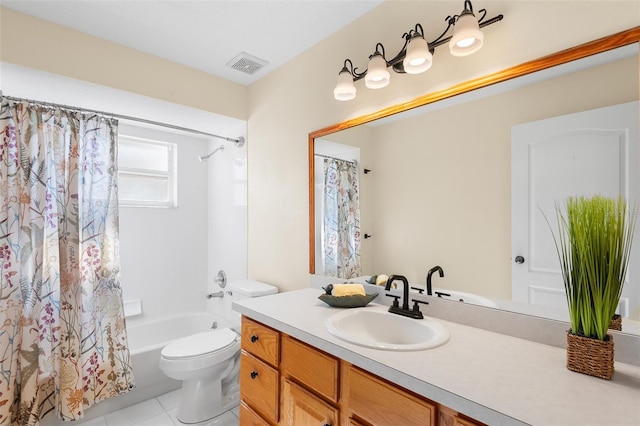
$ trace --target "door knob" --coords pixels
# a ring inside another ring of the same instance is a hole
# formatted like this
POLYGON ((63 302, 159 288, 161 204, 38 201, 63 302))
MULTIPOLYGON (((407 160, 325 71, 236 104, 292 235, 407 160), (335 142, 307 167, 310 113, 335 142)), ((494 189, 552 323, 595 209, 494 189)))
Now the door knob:
POLYGON ((522 256, 519 255, 515 257, 514 261, 518 264, 523 264, 525 262, 525 258, 522 256))

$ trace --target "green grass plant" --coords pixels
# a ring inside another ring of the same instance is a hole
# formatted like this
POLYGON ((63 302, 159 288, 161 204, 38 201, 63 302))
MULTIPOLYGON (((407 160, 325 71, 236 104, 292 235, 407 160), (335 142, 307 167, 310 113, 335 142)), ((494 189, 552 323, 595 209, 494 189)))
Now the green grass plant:
POLYGON ((577 196, 568 198, 565 206, 556 202, 556 210, 558 225, 558 239, 554 236, 559 257, 569 311, 572 333, 605 341, 610 322, 618 306, 626 275, 633 236, 637 208, 628 213, 626 200, 622 197, 615 199, 597 195, 592 197, 577 196))

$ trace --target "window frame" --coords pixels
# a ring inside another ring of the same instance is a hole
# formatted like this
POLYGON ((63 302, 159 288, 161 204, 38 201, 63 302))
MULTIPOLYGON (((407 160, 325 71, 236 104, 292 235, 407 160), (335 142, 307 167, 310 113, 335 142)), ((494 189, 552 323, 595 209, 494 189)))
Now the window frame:
POLYGON ((178 208, 177 179, 178 179, 177 166, 178 147, 177 143, 135 136, 127 134, 118 133, 118 156, 120 156, 120 148, 121 138, 135 143, 142 144, 159 146, 167 148, 168 160, 167 171, 144 168, 125 167, 121 167, 118 159, 118 181, 122 173, 131 176, 144 176, 166 178, 168 179, 168 201, 139 200, 123 200, 118 195, 119 207, 149 208, 178 208))

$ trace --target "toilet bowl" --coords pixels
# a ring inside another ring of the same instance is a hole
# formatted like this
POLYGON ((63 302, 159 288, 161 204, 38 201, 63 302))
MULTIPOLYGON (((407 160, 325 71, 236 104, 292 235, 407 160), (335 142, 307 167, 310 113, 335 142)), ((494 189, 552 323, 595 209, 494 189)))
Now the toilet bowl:
POLYGON ((277 288, 270 285, 253 281, 243 281, 229 284, 230 288, 221 302, 222 322, 230 326, 183 337, 170 343, 162 349, 159 367, 167 377, 183 381, 177 415, 178 420, 187 424, 199 423, 217 416, 239 404, 239 387, 238 380, 240 357, 240 315, 231 311, 231 301, 277 293, 277 288))

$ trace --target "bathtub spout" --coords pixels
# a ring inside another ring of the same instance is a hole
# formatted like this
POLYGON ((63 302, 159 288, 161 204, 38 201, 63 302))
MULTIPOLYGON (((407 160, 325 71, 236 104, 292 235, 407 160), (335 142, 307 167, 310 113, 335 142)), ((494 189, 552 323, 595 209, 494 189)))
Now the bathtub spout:
POLYGON ((220 291, 216 292, 207 294, 207 299, 216 298, 222 298, 224 297, 224 293, 223 291, 220 291))

